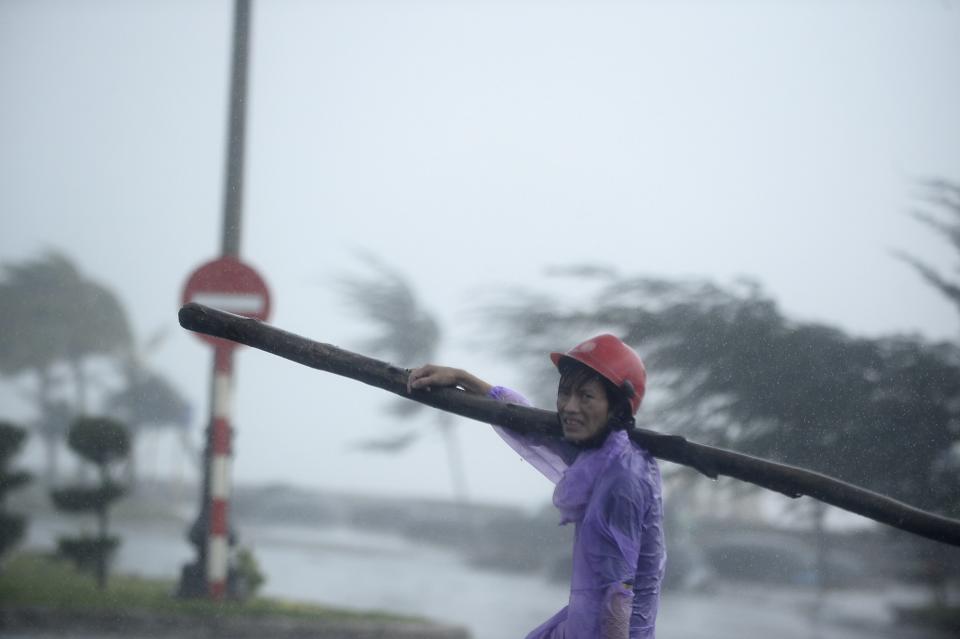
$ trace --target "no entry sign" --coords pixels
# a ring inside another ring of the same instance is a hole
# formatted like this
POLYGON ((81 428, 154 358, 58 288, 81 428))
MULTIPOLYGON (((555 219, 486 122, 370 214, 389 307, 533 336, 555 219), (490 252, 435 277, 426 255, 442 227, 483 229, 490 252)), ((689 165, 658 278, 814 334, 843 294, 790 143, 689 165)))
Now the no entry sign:
MULTIPOLYGON (((182 304, 194 302, 236 314, 264 321, 269 317, 271 302, 269 292, 263 278, 250 266, 233 257, 222 257, 206 263, 195 270, 189 278, 183 290, 182 304)), ((232 348, 238 345, 233 342, 198 333, 194 333, 202 340, 218 348, 232 348)))

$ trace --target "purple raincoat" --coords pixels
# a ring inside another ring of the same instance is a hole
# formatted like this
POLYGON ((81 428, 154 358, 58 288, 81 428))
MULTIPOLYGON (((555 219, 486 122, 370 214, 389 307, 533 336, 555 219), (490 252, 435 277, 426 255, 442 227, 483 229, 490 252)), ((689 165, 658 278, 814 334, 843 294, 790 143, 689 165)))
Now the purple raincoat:
MULTIPOLYGON (((562 440, 542 435, 524 435, 494 427, 508 444, 556 485, 553 500, 561 515, 561 524, 575 523, 572 578, 569 604, 529 634, 526 639, 653 639, 666 556, 662 524, 662 504, 660 474, 656 461, 646 450, 631 442, 625 431, 612 431, 600 448, 582 450, 562 440)), ((504 387, 493 387, 490 398, 530 406, 522 395, 504 387)))

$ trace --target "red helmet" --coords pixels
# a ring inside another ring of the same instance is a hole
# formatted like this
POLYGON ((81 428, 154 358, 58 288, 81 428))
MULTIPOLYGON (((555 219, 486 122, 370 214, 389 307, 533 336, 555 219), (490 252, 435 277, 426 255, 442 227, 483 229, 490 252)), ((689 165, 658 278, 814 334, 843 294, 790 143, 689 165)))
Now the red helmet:
POLYGON ((645 393, 646 379, 645 366, 637 353, 615 336, 608 334, 602 334, 578 345, 566 353, 552 352, 549 357, 558 368, 562 357, 572 358, 595 371, 625 393, 630 401, 633 415, 637 413, 645 393))

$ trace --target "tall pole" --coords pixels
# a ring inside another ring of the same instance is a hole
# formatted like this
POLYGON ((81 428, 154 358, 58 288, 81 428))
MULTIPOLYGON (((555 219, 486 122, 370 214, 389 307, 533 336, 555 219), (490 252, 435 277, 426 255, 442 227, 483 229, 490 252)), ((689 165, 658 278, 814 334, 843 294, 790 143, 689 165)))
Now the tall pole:
POLYGON ((247 87, 249 51, 251 0, 235 0, 228 132, 222 243, 221 255, 239 257, 241 236, 241 223, 243 198, 244 157, 245 143, 247 87))
MULTIPOLYGON (((210 395, 210 417, 206 431, 200 512, 187 537, 197 548, 197 560, 183 568, 179 590, 180 597, 208 597, 219 600, 233 593, 229 552, 233 537, 229 522, 229 501, 231 484, 232 428, 230 424, 233 380, 233 349, 231 345, 218 345, 214 350, 210 395)), ((221 256, 239 258, 241 243, 247 87, 251 12, 251 0, 235 0, 231 66, 221 248, 221 256)))
MULTIPOLYGON (((207 540, 207 576, 210 598, 222 599, 227 592, 230 538, 229 521, 229 501, 231 482, 232 429, 230 419, 233 381, 233 348, 217 347, 214 354, 211 391, 211 415, 206 452, 206 473, 209 478, 209 513, 207 540)), ((251 0, 235 0, 230 92, 221 255, 239 258, 242 233, 243 183, 244 171, 251 0)))

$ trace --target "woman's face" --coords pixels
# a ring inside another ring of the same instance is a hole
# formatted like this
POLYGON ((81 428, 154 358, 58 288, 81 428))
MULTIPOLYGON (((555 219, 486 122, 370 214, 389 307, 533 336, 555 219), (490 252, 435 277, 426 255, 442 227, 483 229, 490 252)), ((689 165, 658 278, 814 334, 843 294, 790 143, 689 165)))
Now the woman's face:
POLYGON ((595 377, 590 377, 585 380, 569 383, 562 379, 557 393, 557 409, 561 422, 564 438, 572 442, 582 442, 590 439, 601 432, 607 423, 609 415, 609 403, 602 383, 595 377))

